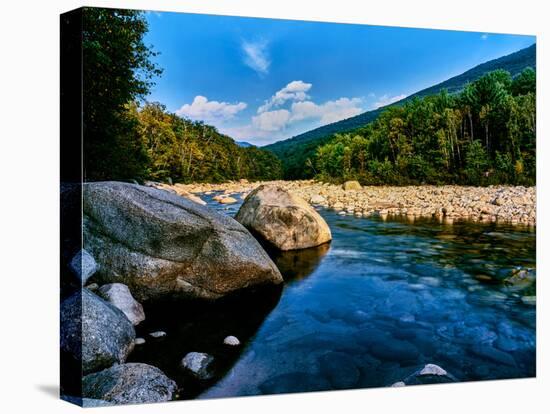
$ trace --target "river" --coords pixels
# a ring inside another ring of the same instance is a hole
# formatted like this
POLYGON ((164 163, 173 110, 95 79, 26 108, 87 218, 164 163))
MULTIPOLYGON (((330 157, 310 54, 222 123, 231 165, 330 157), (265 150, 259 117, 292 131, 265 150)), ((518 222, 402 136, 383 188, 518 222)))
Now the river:
MULTIPOLYGON (((536 295, 535 286, 521 287, 508 286, 502 281, 517 268, 536 268, 536 236, 534 227, 527 227, 461 222, 449 225, 433 220, 383 219, 379 217, 361 218, 340 215, 331 210, 318 209, 332 230, 333 242, 318 248, 282 254, 270 253, 286 279, 283 289, 227 299, 216 304, 174 303, 145 307, 147 320, 137 328, 138 335, 147 338, 147 343, 136 348, 129 360, 149 363, 160 368, 181 387, 178 399, 203 398, 388 386, 409 376, 427 363, 438 364, 459 382, 536 376, 536 321, 534 304, 521 299, 536 295), (200 383, 184 374, 178 366, 182 358, 189 351, 206 352, 214 356, 216 374, 212 380, 200 383), (222 344, 227 335, 238 336, 242 345, 234 349, 222 344), (154 340, 146 335, 159 328, 167 333, 166 337, 154 340)), ((216 193, 202 196, 210 206, 225 214, 234 215, 241 204, 221 205, 211 199, 216 193)))

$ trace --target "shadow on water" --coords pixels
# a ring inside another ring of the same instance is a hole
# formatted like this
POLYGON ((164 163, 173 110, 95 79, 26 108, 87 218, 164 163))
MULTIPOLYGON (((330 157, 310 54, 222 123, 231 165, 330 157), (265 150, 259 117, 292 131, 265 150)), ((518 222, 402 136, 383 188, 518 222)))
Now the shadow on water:
POLYGON ((267 252, 278 268, 283 276, 286 284, 288 285, 300 280, 304 279, 314 272, 320 264, 323 258, 330 249, 330 243, 326 243, 319 246, 306 249, 286 251, 278 251, 274 249, 267 249, 267 252))
MULTIPOLYGON (((278 304, 284 289, 306 278, 315 271, 330 248, 330 243, 307 249, 285 252, 281 252, 259 240, 279 269, 285 281, 284 286, 272 287, 251 290, 214 301, 167 300, 167 301, 143 304, 147 319, 136 328, 136 336, 146 339, 145 344, 136 346, 129 358, 128 362, 144 362, 160 368, 166 375, 177 382, 179 390, 176 399, 192 399, 222 379, 243 354, 268 316, 278 304), (181 359, 189 352, 203 352, 214 356, 213 370, 214 376, 210 381, 200 381, 183 371, 180 366, 181 359), (234 347, 223 344, 224 338, 230 335, 235 336, 241 341, 240 346, 234 347), (149 334, 155 331, 165 331, 167 336, 160 338, 152 338, 149 334)), ((215 205, 216 209, 233 216, 240 203, 230 210, 220 205, 215 205)), ((210 201, 211 195, 205 199, 210 201)))
MULTIPOLYGON (((144 309, 148 319, 136 327, 136 335, 145 339, 147 343, 137 346, 129 358, 129 362, 144 362, 160 368, 171 378, 177 382, 179 390, 178 399, 192 399, 224 377, 239 358, 266 318, 279 302, 283 287, 270 287, 233 295, 213 302, 209 301, 171 300, 152 303, 144 303, 144 309), (212 355, 215 361, 213 366, 214 378, 208 381, 200 381, 183 371, 180 366, 180 361, 189 352, 202 352, 212 355), (235 336, 242 342, 239 347, 231 347, 223 344, 224 338, 230 335, 235 336), (148 334, 155 331, 164 331, 167 335, 161 338, 154 339, 148 334)), ((285 286, 304 279, 316 269, 330 248, 330 243, 313 248, 286 252, 280 252, 270 249, 269 254, 280 270, 285 280, 285 286)))
POLYGON ((196 301, 170 300, 152 303, 144 303, 144 308, 147 318, 143 323, 136 327, 136 336, 146 339, 146 344, 136 346, 130 357, 128 362, 144 362, 160 368, 169 377, 177 382, 179 390, 178 399, 191 399, 224 376, 239 357, 264 320, 277 304, 281 295, 282 287, 270 287, 233 295, 216 301, 196 301), (189 352, 203 352, 214 356, 214 363, 212 367, 214 378, 209 381, 200 381, 184 372, 180 366, 181 359, 189 352), (224 338, 230 335, 236 336, 241 342, 240 346, 234 347, 223 344, 224 338), (167 336, 160 338, 153 338, 149 334, 156 331, 165 331, 167 336))
MULTIPOLYGON (((179 399, 208 398, 320 390, 387 386, 408 376, 428 363, 438 364, 460 381, 530 377, 536 374, 535 283, 510 288, 504 281, 519 268, 536 279, 536 229, 502 224, 459 222, 449 225, 431 220, 413 220, 397 217, 386 220, 380 217, 359 218, 339 215, 331 210, 319 210, 333 232, 333 242, 311 249, 280 253, 264 246, 284 276, 285 284, 277 290, 236 296, 215 302, 145 304, 147 319, 136 331, 148 341, 132 353, 129 359, 156 365, 179 384, 179 399), (215 356, 215 378, 206 383, 198 382, 181 371, 179 365, 183 356, 190 351, 205 352, 215 356), (227 335, 237 336, 242 344, 237 349, 222 345, 227 335), (168 336, 155 340, 147 335, 155 330, 164 330, 168 336)), ((209 196, 204 198, 212 208, 231 216, 238 210, 240 202, 228 207, 212 201, 209 196)))

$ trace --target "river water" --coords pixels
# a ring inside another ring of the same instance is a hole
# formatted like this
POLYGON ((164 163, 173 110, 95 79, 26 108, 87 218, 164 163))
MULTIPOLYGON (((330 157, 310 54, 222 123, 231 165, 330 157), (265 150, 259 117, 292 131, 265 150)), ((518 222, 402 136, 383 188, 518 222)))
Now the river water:
MULTIPOLYGON (((162 306, 145 307, 147 319, 136 331, 148 341, 133 352, 130 360, 150 363, 160 368, 182 388, 177 398, 204 398, 388 386, 409 376, 427 363, 437 364, 459 381, 531 377, 536 375, 535 305, 522 301, 522 297, 536 295, 534 286, 508 286, 502 281, 517 268, 535 268, 535 228, 464 222, 447 225, 431 220, 383 219, 379 217, 360 218, 320 209, 333 234, 332 243, 317 248, 283 254, 270 253, 286 279, 283 288, 246 297, 230 298, 215 305, 170 303, 162 306), (200 383, 187 375, 178 367, 182 358, 189 351, 206 352, 214 356, 215 378, 200 383), (226 335, 236 335, 243 344, 234 349, 222 344, 226 335), (168 336, 156 340, 147 336, 148 332, 163 329, 168 336)), ((242 202, 229 206, 216 203, 210 194, 201 196, 214 208, 225 214, 234 215, 242 202)))

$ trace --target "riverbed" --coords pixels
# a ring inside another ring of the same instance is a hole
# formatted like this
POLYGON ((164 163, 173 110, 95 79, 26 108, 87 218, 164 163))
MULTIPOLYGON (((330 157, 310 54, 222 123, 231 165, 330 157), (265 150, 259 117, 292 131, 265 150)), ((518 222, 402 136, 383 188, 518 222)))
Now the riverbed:
MULTIPOLYGON (((319 207, 318 211, 331 227, 333 242, 314 249, 285 253, 269 252, 285 278, 284 288, 243 297, 230 298, 216 304, 174 303, 145 307, 147 320, 136 328, 138 335, 146 338, 146 344, 137 346, 129 360, 149 363, 161 369, 181 387, 177 399, 208 398, 354 388, 385 387, 401 381, 428 363, 440 365, 457 381, 468 381, 528 377, 535 376, 536 348, 535 285, 510 286, 503 281, 520 268, 536 275, 536 227, 463 221, 450 224, 434 219, 383 218, 379 215, 358 217, 319 207), (179 369, 181 358, 189 351, 205 352, 215 356, 215 375, 210 381, 198 382, 179 369), (242 343, 237 347, 224 346, 223 338, 235 335, 242 343), (157 330, 166 331, 166 337, 148 338, 148 333, 157 330)), ((225 214, 234 215, 243 201, 238 195, 236 203, 227 205, 213 201, 218 192, 198 195, 212 207, 225 214)))

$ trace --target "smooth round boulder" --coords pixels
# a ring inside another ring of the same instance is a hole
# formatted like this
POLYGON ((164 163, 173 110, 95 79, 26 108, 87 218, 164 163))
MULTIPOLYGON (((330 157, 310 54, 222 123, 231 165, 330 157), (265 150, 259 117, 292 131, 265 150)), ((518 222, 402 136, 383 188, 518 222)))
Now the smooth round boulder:
POLYGON ((82 369, 84 374, 102 369, 117 363, 123 363, 134 347, 135 332, 133 326, 123 312, 93 293, 86 289, 76 292, 61 303, 61 330, 60 335, 62 352, 69 354, 76 361, 81 361, 82 369))
POLYGON ((228 197, 224 197, 220 199, 219 203, 224 204, 232 204, 237 202, 238 201, 234 198, 229 196, 228 197))
POLYGON ((359 182, 357 181, 345 181, 342 187, 343 189, 343 190, 347 191, 354 190, 359 190, 362 188, 359 182))
POLYGON ((278 249, 283 251, 303 249, 317 246, 329 242, 332 238, 330 228, 321 216, 304 200, 275 185, 261 185, 248 195, 236 216, 236 220, 262 239, 278 249))
POLYGON ((125 364, 117 365, 99 372, 87 375, 83 379, 82 383, 83 389, 83 397, 98 400, 105 401, 112 404, 129 404, 163 402, 172 400, 177 390, 177 386, 175 382, 169 378, 158 368, 142 363, 129 363, 125 364))
POLYGON ((97 291, 98 295, 122 311, 134 326, 145 320, 145 314, 142 305, 133 298, 130 291, 126 285, 119 283, 114 283, 101 286, 97 291))
POLYGON ((122 283, 128 286, 135 298, 140 301, 172 297, 183 297, 215 299, 245 288, 282 283, 283 279, 278 269, 260 245, 244 227, 232 218, 175 194, 149 187, 119 182, 95 182, 83 184, 84 236, 84 247, 91 253, 99 264, 99 270, 95 278, 102 283, 122 283))

